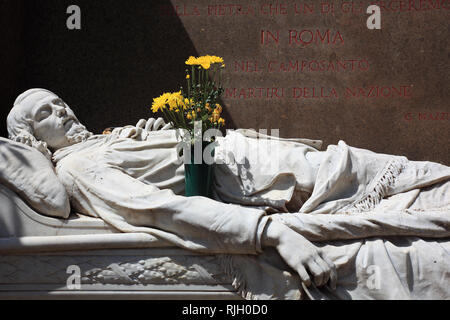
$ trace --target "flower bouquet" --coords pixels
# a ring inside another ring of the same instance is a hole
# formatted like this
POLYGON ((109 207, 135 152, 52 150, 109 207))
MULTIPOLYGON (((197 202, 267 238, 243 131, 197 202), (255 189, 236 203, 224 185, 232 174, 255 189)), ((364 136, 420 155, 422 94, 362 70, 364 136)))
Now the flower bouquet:
POLYGON ((204 134, 211 130, 219 130, 225 125, 225 121, 221 116, 223 109, 218 102, 224 90, 222 84, 222 72, 225 67, 223 58, 207 55, 199 57, 191 57, 185 62, 188 67, 186 74, 187 87, 177 92, 171 93, 165 93, 154 99, 152 106, 153 113, 161 112, 165 120, 181 132, 181 136, 183 140, 183 149, 185 162, 186 196, 203 196, 210 197, 213 177, 213 163, 210 159, 214 157, 214 149, 211 145, 215 134, 204 134))

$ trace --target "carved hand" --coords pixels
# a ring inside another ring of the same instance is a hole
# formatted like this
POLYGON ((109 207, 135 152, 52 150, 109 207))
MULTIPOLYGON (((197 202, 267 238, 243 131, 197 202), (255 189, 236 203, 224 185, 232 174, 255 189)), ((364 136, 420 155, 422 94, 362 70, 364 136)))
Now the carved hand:
POLYGON ((142 129, 143 129, 148 132, 162 130, 167 130, 172 129, 172 125, 170 124, 166 124, 164 120, 161 118, 156 119, 152 118, 150 118, 147 120, 142 119, 137 123, 136 127, 142 129))
POLYGON ((337 277, 336 267, 333 262, 325 256, 323 252, 304 237, 281 223, 273 221, 269 221, 267 226, 263 235, 262 241, 262 245, 275 247, 280 255, 290 267, 297 271, 303 283, 307 286, 311 286, 311 276, 313 277, 315 285, 319 287, 325 285, 329 282, 332 289, 336 289, 337 277))

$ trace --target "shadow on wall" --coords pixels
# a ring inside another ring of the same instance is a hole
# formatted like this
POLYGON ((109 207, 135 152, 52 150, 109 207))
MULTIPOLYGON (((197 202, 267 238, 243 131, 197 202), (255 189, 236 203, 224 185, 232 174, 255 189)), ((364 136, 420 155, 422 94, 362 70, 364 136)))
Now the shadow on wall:
MULTIPOLYGON (((5 75, 1 80, 3 105, 0 116, 2 123, 0 135, 7 136, 5 124, 6 117, 17 95, 32 87, 46 88, 61 96, 74 110, 80 120, 93 132, 100 133, 106 128, 134 124, 141 118, 147 119, 152 116, 150 108, 153 98, 167 91, 177 91, 185 82, 185 61, 191 55, 199 55, 178 17, 172 14, 167 14, 167 7, 172 5, 170 0, 151 1, 145 0, 126 1, 110 0, 80 0, 76 3, 81 9, 82 30, 67 30, 66 21, 69 16, 66 12, 68 6, 73 5, 72 1, 60 0, 8 0, 1 2, 1 18, 2 30, 7 30, 2 40, 4 48, 12 48, 7 52, 1 52, 5 75)), ((231 119, 226 115, 228 126, 232 126, 231 119)))

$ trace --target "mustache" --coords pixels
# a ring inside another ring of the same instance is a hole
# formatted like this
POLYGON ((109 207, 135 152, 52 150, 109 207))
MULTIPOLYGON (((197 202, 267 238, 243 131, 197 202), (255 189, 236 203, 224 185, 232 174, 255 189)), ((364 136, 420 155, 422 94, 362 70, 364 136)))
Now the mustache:
POLYGON ((69 133, 67 134, 67 138, 70 143, 77 143, 85 141, 92 136, 93 136, 93 133, 89 132, 86 128, 86 127, 80 124, 78 124, 73 126, 69 133))
POLYGON ((69 121, 73 121, 74 123, 79 124, 78 118, 77 120, 75 117, 69 115, 69 116, 64 117, 61 121, 62 126, 65 126, 69 121))

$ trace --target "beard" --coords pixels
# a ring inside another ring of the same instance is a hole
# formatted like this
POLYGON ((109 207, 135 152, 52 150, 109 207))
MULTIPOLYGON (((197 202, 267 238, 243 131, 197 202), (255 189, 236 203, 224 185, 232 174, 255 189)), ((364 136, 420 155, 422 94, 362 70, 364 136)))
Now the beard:
POLYGON ((71 128, 67 133, 66 136, 68 141, 71 145, 86 141, 89 137, 90 138, 93 134, 86 129, 86 127, 81 124, 77 123, 74 123, 71 128))

